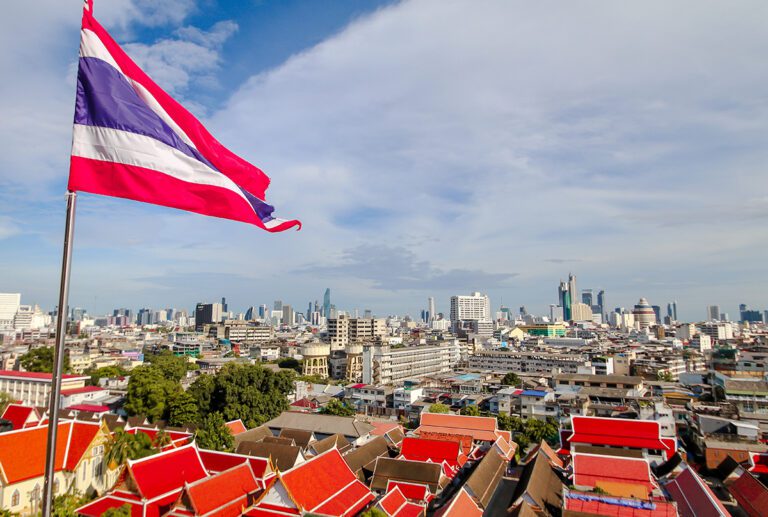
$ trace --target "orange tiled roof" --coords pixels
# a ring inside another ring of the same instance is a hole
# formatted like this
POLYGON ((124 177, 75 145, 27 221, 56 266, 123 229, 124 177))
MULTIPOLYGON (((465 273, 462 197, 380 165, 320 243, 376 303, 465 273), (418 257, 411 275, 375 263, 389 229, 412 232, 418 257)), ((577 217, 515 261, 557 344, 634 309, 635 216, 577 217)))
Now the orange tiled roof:
POLYGON ((208 514, 216 510, 215 515, 219 516, 228 515, 240 515, 244 506, 246 506, 248 495, 259 490, 259 485, 248 463, 244 463, 213 476, 205 478, 190 484, 186 488, 187 495, 196 515, 208 514))

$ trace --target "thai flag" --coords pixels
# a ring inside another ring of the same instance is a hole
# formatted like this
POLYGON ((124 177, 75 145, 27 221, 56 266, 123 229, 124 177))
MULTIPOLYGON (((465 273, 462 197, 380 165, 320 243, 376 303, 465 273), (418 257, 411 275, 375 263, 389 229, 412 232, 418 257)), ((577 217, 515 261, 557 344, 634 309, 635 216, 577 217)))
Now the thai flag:
POLYGON ((91 4, 87 0, 83 14, 69 184, 69 190, 125 198, 253 224, 274 233, 302 224, 296 220, 283 220, 272 217, 274 208, 265 202, 265 193, 270 181, 264 172, 233 153, 212 137, 198 120, 150 79, 128 56, 93 17, 91 4))

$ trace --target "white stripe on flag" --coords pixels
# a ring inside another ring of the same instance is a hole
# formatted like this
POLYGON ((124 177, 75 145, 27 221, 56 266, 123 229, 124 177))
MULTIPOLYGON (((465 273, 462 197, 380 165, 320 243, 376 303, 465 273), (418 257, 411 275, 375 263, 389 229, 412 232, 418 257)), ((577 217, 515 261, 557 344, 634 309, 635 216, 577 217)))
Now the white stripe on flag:
POLYGON ((160 117, 179 137, 183 141, 192 148, 196 148, 193 142, 164 109, 154 97, 144 86, 130 78, 123 72, 107 49, 97 35, 92 31, 88 29, 81 29, 81 36, 80 57, 87 57, 101 59, 110 65, 126 78, 138 95, 152 111, 160 117))
POLYGON ((80 157, 141 167, 156 171, 186 182, 225 188, 239 195, 251 206, 243 192, 232 180, 201 162, 188 156, 176 149, 150 137, 116 129, 75 124, 73 130, 72 155, 80 157))

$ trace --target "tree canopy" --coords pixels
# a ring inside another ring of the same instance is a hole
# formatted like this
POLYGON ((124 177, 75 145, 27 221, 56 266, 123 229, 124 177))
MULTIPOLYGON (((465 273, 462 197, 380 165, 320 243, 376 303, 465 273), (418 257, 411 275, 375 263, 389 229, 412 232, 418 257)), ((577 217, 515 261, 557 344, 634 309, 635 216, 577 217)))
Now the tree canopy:
POLYGON ((469 405, 464 407, 460 410, 460 415, 471 416, 480 416, 480 411, 477 405, 469 405))
POLYGON ((512 372, 508 372, 503 378, 501 383, 505 385, 513 386, 518 387, 522 385, 522 381, 516 373, 512 372))
POLYGON ((191 385, 188 391, 198 403, 201 414, 205 416, 218 411, 226 421, 241 419, 248 428, 255 427, 275 417, 288 408, 287 394, 292 390, 293 373, 286 371, 274 372, 259 365, 230 363, 226 365, 214 376, 202 375, 191 385))
POLYGON ((160 367, 151 364, 136 367, 132 370, 127 392, 125 410, 132 415, 141 414, 145 415, 152 421, 167 418, 170 408, 170 401, 182 391, 178 380, 169 379, 160 367))
POLYGON ((10 403, 14 401, 10 394, 9 394, 5 392, 0 392, 0 414, 2 414, 10 403))
POLYGON ((332 398, 326 405, 326 406, 321 409, 320 413, 327 414, 336 416, 340 416, 349 417, 355 415, 355 409, 347 405, 336 398, 332 398))
POLYGON ((102 517, 131 517, 131 506, 127 503, 119 507, 107 509, 102 515, 102 517))
MULTIPOLYGON (((54 347, 50 346, 31 349, 25 354, 20 357, 20 364, 26 371, 33 372, 52 373, 54 365, 54 347)), ((64 372, 69 372, 70 366, 69 358, 65 353, 64 358, 64 372)))
POLYGON ((200 412, 197 399, 191 393, 182 391, 178 393, 169 400, 169 425, 179 427, 198 423, 200 419, 200 412))
POLYGON ((123 428, 117 428, 113 434, 112 439, 107 446, 105 456, 105 460, 109 468, 113 469, 118 467, 124 463, 129 459, 133 460, 149 456, 159 451, 157 449, 148 435, 142 432, 138 432, 134 434, 125 432, 123 428))
POLYGON ((220 451, 232 451, 234 439, 230 430, 226 425, 224 418, 219 412, 215 412, 206 416, 203 420, 202 426, 198 430, 196 436, 196 441, 201 448, 206 449, 220 451))
POLYGON ((90 368, 85 370, 83 374, 90 375, 90 384, 96 386, 97 386, 101 378, 111 378, 124 376, 128 375, 128 371, 117 365, 112 365, 99 368, 90 368))
POLYGON ((429 412, 432 413, 439 413, 443 414, 451 412, 450 411, 450 407, 444 404, 440 403, 436 403, 429 406, 429 412))

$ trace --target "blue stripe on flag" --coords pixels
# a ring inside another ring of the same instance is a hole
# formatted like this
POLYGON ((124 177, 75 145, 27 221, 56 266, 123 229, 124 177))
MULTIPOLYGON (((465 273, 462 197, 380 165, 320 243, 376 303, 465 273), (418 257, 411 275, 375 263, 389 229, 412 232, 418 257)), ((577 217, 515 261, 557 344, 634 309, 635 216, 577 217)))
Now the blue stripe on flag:
POLYGON ((195 149, 184 142, 138 95, 126 78, 110 64, 98 58, 85 57, 79 59, 78 79, 75 114, 75 123, 92 126, 111 128, 130 132, 150 137, 176 149, 216 170, 214 166, 195 149))
POLYGON ((240 189, 246 197, 259 218, 265 223, 273 219, 272 214, 275 210, 274 207, 268 204, 241 187, 240 189))

